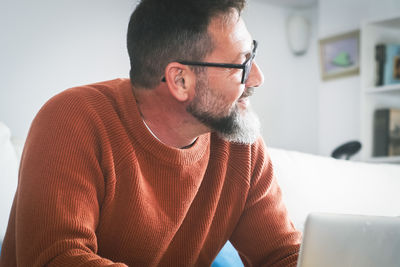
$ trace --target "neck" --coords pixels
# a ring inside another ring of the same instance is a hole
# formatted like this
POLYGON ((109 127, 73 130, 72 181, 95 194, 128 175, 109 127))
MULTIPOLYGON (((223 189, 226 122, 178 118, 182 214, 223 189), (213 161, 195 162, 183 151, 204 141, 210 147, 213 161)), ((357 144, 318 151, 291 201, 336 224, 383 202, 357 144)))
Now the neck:
POLYGON ((201 124, 186 111, 186 104, 178 101, 172 97, 167 90, 161 86, 153 89, 133 89, 140 113, 145 124, 156 138, 163 143, 169 146, 177 148, 186 148, 193 144, 199 135, 209 132, 207 128, 201 124))

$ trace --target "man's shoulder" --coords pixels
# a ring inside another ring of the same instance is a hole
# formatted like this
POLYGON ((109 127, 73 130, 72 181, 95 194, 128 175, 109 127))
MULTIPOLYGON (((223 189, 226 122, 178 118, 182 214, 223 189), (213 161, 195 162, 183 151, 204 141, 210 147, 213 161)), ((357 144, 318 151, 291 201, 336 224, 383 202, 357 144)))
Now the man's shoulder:
POLYGON ((115 105, 116 100, 121 92, 121 88, 129 86, 130 82, 128 79, 116 79, 114 80, 106 81, 73 87, 65 90, 57 94, 48 100, 44 105, 41 110, 58 110, 67 108, 70 112, 76 109, 97 108, 104 108, 108 105, 115 105))
POLYGON ((61 92, 49 99, 41 108, 36 115, 32 123, 33 128, 41 128, 45 127, 50 128, 76 129, 78 127, 92 127, 105 126, 112 128, 114 123, 120 120, 126 112, 126 101, 123 100, 128 93, 130 88, 121 91, 121 84, 126 86, 131 82, 121 79, 74 87, 61 92))
POLYGON ((117 94, 125 87, 130 86, 130 82, 129 79, 116 79, 94 83, 83 85, 73 87, 65 90, 56 95, 51 99, 56 101, 60 99, 67 98, 71 98, 84 99, 100 97, 102 96, 108 98, 113 98, 117 94))

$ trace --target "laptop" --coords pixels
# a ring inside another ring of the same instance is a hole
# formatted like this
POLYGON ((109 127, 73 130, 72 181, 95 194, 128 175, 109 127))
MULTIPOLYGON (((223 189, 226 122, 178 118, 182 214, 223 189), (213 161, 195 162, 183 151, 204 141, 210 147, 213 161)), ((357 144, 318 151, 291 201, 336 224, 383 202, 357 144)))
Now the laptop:
POLYGON ((365 216, 357 215, 329 214, 323 213, 311 213, 307 218, 305 225, 303 237, 297 267, 400 267, 400 217, 394 217, 365 216))

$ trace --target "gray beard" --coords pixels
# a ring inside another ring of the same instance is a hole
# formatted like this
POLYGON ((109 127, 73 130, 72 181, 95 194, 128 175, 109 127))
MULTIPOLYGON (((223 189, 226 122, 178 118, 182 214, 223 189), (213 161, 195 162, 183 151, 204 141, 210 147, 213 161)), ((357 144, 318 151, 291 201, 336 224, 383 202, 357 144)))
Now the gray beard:
POLYGON ((230 115, 232 122, 232 131, 228 132, 223 131, 219 130, 216 131, 219 136, 223 139, 232 142, 244 144, 254 144, 260 135, 260 123, 258 118, 254 112, 250 110, 244 111, 244 114, 240 114, 240 112, 236 106, 234 113, 230 115))
POLYGON ((209 90, 208 88, 204 89, 204 88, 196 88, 196 93, 201 95, 196 95, 192 102, 187 107, 187 111, 195 117, 199 121, 214 131, 223 139, 230 142, 245 144, 254 144, 260 135, 260 123, 258 118, 252 110, 248 109, 240 111, 238 105, 236 104, 227 116, 219 116, 215 114, 217 112, 212 112, 209 110, 219 110, 215 103, 214 108, 212 103, 210 102, 211 108, 204 107, 205 103, 202 103, 204 99, 210 99, 210 97, 202 99, 201 92, 198 90, 209 90))

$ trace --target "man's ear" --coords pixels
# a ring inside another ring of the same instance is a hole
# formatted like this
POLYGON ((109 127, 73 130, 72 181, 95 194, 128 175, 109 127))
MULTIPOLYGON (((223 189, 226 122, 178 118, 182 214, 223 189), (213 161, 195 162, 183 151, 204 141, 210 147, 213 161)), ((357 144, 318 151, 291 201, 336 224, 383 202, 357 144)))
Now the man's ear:
POLYGON ((170 93, 179 101, 184 102, 190 98, 194 91, 196 77, 194 73, 190 69, 188 66, 181 64, 177 62, 171 62, 166 66, 165 71, 165 79, 169 89, 170 93))

